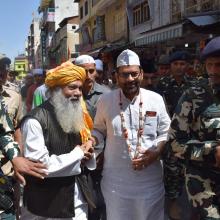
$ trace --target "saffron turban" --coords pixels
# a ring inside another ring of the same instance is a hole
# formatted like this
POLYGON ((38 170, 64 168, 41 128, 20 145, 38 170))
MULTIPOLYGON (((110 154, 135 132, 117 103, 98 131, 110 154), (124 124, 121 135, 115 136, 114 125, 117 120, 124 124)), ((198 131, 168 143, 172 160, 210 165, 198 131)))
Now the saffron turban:
POLYGON ((45 83, 47 87, 52 88, 56 87, 57 86, 63 86, 68 84, 77 80, 84 82, 86 78, 86 74, 85 70, 81 67, 77 66, 73 64, 69 61, 63 63, 59 66, 55 68, 48 71, 46 76, 45 83))
MULTIPOLYGON (((47 74, 45 82, 46 86, 50 88, 53 88, 57 86, 64 86, 68 84, 77 80, 84 82, 86 78, 86 73, 84 69, 75 65, 68 61, 55 68, 48 71, 47 74)), ((91 130, 93 127, 93 123, 91 118, 87 110, 86 105, 83 99, 81 99, 81 104, 83 112, 83 122, 85 127, 80 131, 80 132, 82 143, 85 143, 91 136, 91 130)))

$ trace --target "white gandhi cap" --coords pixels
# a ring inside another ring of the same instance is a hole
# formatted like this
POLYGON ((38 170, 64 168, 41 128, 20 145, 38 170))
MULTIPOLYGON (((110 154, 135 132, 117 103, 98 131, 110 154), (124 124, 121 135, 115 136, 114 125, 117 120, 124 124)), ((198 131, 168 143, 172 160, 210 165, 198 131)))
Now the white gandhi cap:
POLYGON ((101 71, 103 71, 103 63, 100 59, 96 59, 95 61, 96 65, 96 70, 101 71))
POLYGON ((89 63, 94 63, 95 65, 95 61, 94 58, 88 55, 82 55, 78 57, 75 59, 75 65, 79 65, 89 63))
POLYGON ((123 51, 122 51, 120 55, 118 56, 117 61, 117 67, 124 66, 132 65, 136 65, 140 66, 140 61, 138 55, 134 52, 128 49, 123 51))
POLYGON ((39 69, 33 69, 32 71, 33 75, 43 75, 43 69, 37 68, 39 69))

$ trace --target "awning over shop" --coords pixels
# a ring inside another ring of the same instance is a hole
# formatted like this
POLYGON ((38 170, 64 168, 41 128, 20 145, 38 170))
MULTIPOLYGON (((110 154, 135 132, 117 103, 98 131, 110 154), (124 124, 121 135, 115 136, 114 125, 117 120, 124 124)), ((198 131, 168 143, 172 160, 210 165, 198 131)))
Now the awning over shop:
POLYGON ((220 16, 218 15, 205 15, 203 16, 196 16, 188 17, 187 19, 193 23, 194 25, 199 26, 203 26, 215 24, 215 23, 220 22, 220 16))
POLYGON ((177 24, 175 25, 169 26, 152 31, 149 31, 143 34, 143 36, 135 40, 135 46, 140 46, 153 44, 166 41, 172 39, 180 37, 182 37, 183 31, 183 27, 182 22, 181 24, 177 24))
POLYGON ((87 52, 90 56, 97 57, 99 53, 103 48, 104 47, 99 47, 101 48, 97 48, 88 52, 87 52))
POLYGON ((117 50, 122 50, 126 48, 129 44, 127 43, 123 40, 124 41, 119 41, 114 43, 106 44, 104 48, 103 46, 102 52, 107 52, 105 53, 111 52, 117 50))

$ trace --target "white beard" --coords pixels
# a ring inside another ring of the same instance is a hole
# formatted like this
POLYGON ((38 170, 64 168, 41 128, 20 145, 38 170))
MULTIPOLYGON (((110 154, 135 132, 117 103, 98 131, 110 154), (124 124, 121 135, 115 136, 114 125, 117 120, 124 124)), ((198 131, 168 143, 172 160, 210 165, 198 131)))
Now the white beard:
POLYGON ((79 133, 80 130, 84 128, 83 117, 83 111, 80 102, 80 100, 76 101, 74 101, 70 98, 66 98, 63 94, 61 88, 59 88, 52 92, 51 98, 51 102, 54 107, 56 117, 61 127, 65 133, 79 133))

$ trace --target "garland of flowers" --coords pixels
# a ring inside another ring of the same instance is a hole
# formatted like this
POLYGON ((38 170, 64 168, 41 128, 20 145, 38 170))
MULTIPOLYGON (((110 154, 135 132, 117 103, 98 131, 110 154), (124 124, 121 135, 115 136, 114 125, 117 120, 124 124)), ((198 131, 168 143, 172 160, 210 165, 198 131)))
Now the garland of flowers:
POLYGON ((130 157, 130 159, 137 158, 139 153, 139 151, 141 148, 141 141, 144 129, 144 122, 146 118, 146 113, 144 118, 143 116, 143 110, 142 112, 143 105, 141 93, 140 94, 139 111, 139 127, 137 133, 137 142, 135 150, 134 156, 133 158, 131 152, 132 152, 131 148, 131 144, 128 137, 128 129, 126 128, 125 119, 123 111, 123 107, 121 91, 120 92, 120 100, 119 104, 120 108, 120 115, 121 119, 122 131, 124 137, 128 148, 128 152, 130 157))

